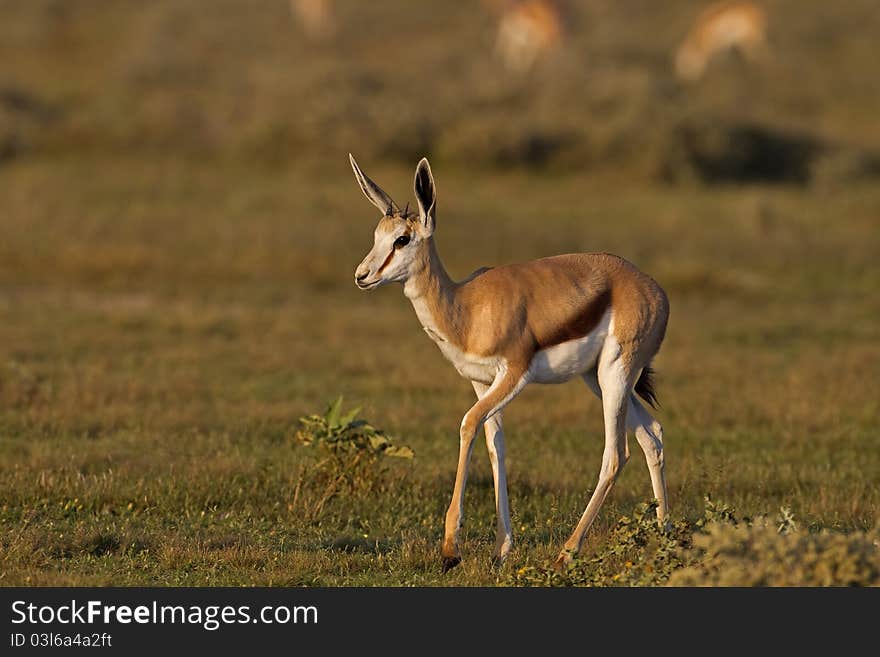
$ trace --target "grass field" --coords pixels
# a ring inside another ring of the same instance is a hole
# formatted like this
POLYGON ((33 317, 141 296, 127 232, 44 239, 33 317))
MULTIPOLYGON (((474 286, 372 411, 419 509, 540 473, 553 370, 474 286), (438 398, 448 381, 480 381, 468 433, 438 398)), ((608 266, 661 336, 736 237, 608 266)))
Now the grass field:
MULTIPOLYGON (((554 557, 582 511, 598 475, 602 446, 601 407, 581 383, 527 389, 504 413, 516 548, 501 573, 488 567, 495 535, 491 472, 479 443, 467 492, 462 566, 443 576, 438 547, 457 459, 459 422, 474 394, 424 334, 399 287, 359 293, 352 282, 354 268, 371 246, 376 211, 362 198, 348 167, 347 150, 355 150, 365 171, 400 201, 410 198, 415 149, 430 153, 439 191, 438 246, 451 275, 460 279, 478 267, 573 251, 611 251, 629 259, 662 283, 671 300, 671 321, 657 366, 672 513, 678 518, 697 519, 707 494, 750 516, 789 507, 803 527, 848 532, 876 527, 880 518, 880 236, 880 188, 874 179, 836 179, 826 184, 668 184, 654 176, 657 132, 675 123, 662 108, 645 153, 639 153, 637 128, 651 102, 601 116, 611 133, 584 133, 539 166, 527 161, 499 162, 495 151, 440 129, 515 131, 529 116, 549 127, 577 124, 542 105, 568 94, 570 75, 545 82, 546 99, 523 101, 522 117, 501 127, 504 88, 466 101, 491 107, 480 120, 455 118, 443 103, 457 70, 473 92, 478 73, 461 73, 461 54, 443 60, 441 39, 428 42, 426 57, 445 72, 431 131, 422 134, 416 110, 393 119, 427 140, 369 133, 395 112, 387 107, 352 127, 345 112, 396 96, 397 83, 372 88, 366 78, 401 67, 400 79, 417 82, 420 59, 403 62, 374 47, 357 66, 325 45, 315 48, 313 67, 284 78, 276 40, 259 41, 260 28, 277 25, 277 15, 224 2, 230 14, 217 13, 173 43, 187 55, 149 39, 176 33, 169 3, 112 3, 116 9, 90 14, 89 3, 73 3, 65 59, 49 41, 32 40, 52 2, 0 4, 18 20, 0 22, 7 50, 0 83, 27 92, 58 112, 47 119, 8 109, 1 137, 13 146, 0 169, 0 585, 494 585, 518 569, 554 557), (294 440, 298 420, 341 394, 372 422, 414 449, 415 460, 387 463, 369 493, 337 496, 316 517, 303 502, 316 456, 294 440), (216 94, 251 80, 243 120, 216 94), (242 31, 225 52, 211 28, 239 20, 242 31), (295 113, 296 85, 325 91, 295 113), (125 42, 134 45, 104 69, 96 65, 125 42), (352 88, 332 74, 345 70, 363 86, 352 88), (334 84, 349 96, 334 115, 334 84), (579 163, 586 151, 611 163, 579 163), (127 15, 126 29, 114 35, 112 25, 127 15), (237 62, 224 79, 221 63, 237 62)), ((782 56, 775 72, 787 85, 758 78, 762 93, 754 106, 714 113, 722 99, 737 99, 750 75, 727 62, 732 79, 676 99, 686 112, 754 121, 875 149, 880 92, 867 45, 878 24, 857 21, 871 3, 853 3, 852 14, 824 23, 827 51, 867 73, 860 87, 852 70, 837 78, 817 63, 813 84, 797 89, 782 56), (787 102, 806 109, 780 124, 787 102), (858 23, 863 29, 847 42, 842 35, 858 23)), ((665 94, 642 84, 666 62, 665 40, 698 3, 674 2, 675 22, 640 50, 625 38, 619 13, 590 45, 602 94, 665 94)), ((635 450, 587 539, 587 554, 603 544, 617 519, 651 497, 647 468, 635 450)), ((389 13, 391 31, 426 30, 416 9, 389 13)), ((788 43, 819 49, 801 12, 788 43)), ((638 1, 637 34, 647 34, 658 16, 638 1)), ((447 35, 457 25, 444 8, 435 25, 447 35)), ((176 12, 197 12, 199 2, 187 2, 176 12)), ((284 46, 303 58, 306 45, 284 46)))

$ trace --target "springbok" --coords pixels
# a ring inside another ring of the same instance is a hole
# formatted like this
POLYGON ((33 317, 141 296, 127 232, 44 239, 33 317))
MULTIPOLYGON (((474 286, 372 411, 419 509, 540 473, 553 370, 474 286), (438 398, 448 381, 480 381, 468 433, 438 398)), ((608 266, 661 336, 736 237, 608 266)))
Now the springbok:
POLYGON ((602 401, 605 429, 605 445, 597 487, 555 564, 561 568, 579 552, 585 535, 628 457, 627 430, 633 431, 646 456, 660 523, 668 515, 661 427, 635 397, 634 391, 653 407, 656 401, 650 364, 664 338, 668 315, 668 297, 655 281, 622 258, 604 253, 565 254, 526 263, 479 269, 461 282, 454 282, 444 269, 432 236, 436 227, 437 193, 429 162, 423 158, 416 168, 414 185, 418 214, 402 211, 389 195, 363 173, 351 155, 350 162, 361 190, 382 215, 375 229, 373 247, 355 270, 355 283, 362 291, 400 282, 426 332, 463 377, 471 382, 479 399, 461 419, 459 455, 452 498, 445 517, 445 532, 441 552, 444 571, 460 563, 459 532, 463 510, 463 499, 473 441, 483 424, 494 480, 497 523, 494 563, 501 564, 512 548, 501 411, 528 383, 561 383, 579 375, 602 401))
POLYGON ((688 34, 676 51, 675 60, 676 74, 684 81, 695 81, 702 77, 711 59, 719 53, 731 50, 737 50, 748 60, 754 60, 766 45, 766 35, 767 19, 764 9, 752 2, 729 2, 725 1, 710 5, 695 20, 688 34))
POLYGON ((306 35, 309 39, 317 41, 332 36, 336 27, 331 0, 290 0, 290 9, 295 20, 300 23, 306 35))
POLYGON ((495 47, 497 55, 507 69, 517 74, 527 73, 541 56, 550 52, 560 44, 564 33, 563 20, 560 11, 556 5, 548 0, 524 0, 501 2, 495 1, 490 4, 490 8, 500 13, 495 47))

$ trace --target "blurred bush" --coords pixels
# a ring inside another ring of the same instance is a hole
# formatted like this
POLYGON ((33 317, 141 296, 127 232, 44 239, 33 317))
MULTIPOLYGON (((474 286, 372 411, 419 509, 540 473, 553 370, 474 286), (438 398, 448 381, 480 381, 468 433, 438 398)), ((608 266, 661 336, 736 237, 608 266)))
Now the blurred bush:
POLYGON ((765 520, 753 524, 736 526, 717 524, 707 526, 704 534, 695 535, 693 540, 694 564, 674 572, 667 582, 672 586, 880 586, 880 545, 877 532, 871 534, 860 532, 843 534, 826 531, 816 534, 799 531, 780 533, 775 525, 765 520))

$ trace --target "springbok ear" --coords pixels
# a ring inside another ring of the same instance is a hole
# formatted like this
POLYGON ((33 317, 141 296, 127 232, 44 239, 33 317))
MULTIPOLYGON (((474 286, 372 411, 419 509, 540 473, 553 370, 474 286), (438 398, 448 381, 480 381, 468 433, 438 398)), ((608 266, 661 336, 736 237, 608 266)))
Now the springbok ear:
POLYGON ((433 177, 429 163, 426 158, 422 158, 417 167, 415 175, 414 185, 415 193, 419 208, 420 219, 430 235, 433 233, 436 222, 436 189, 433 177))
POLYGON ((380 210, 385 216, 392 216, 399 213, 399 209, 391 197, 361 171, 353 156, 349 154, 350 162, 357 181, 364 194, 370 202, 380 210))

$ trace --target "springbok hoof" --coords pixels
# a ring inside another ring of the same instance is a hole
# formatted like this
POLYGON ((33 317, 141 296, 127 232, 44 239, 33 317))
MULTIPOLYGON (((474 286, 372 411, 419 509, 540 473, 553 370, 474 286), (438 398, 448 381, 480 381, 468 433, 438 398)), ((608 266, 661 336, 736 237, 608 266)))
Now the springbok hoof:
POLYGON ((568 565, 573 561, 573 555, 568 551, 562 551, 559 555, 553 564, 553 569, 558 572, 564 571, 568 565))
POLYGON ((442 559, 442 572, 445 573, 449 571, 457 566, 461 563, 461 557, 456 556, 452 557, 448 557, 444 556, 442 559))

